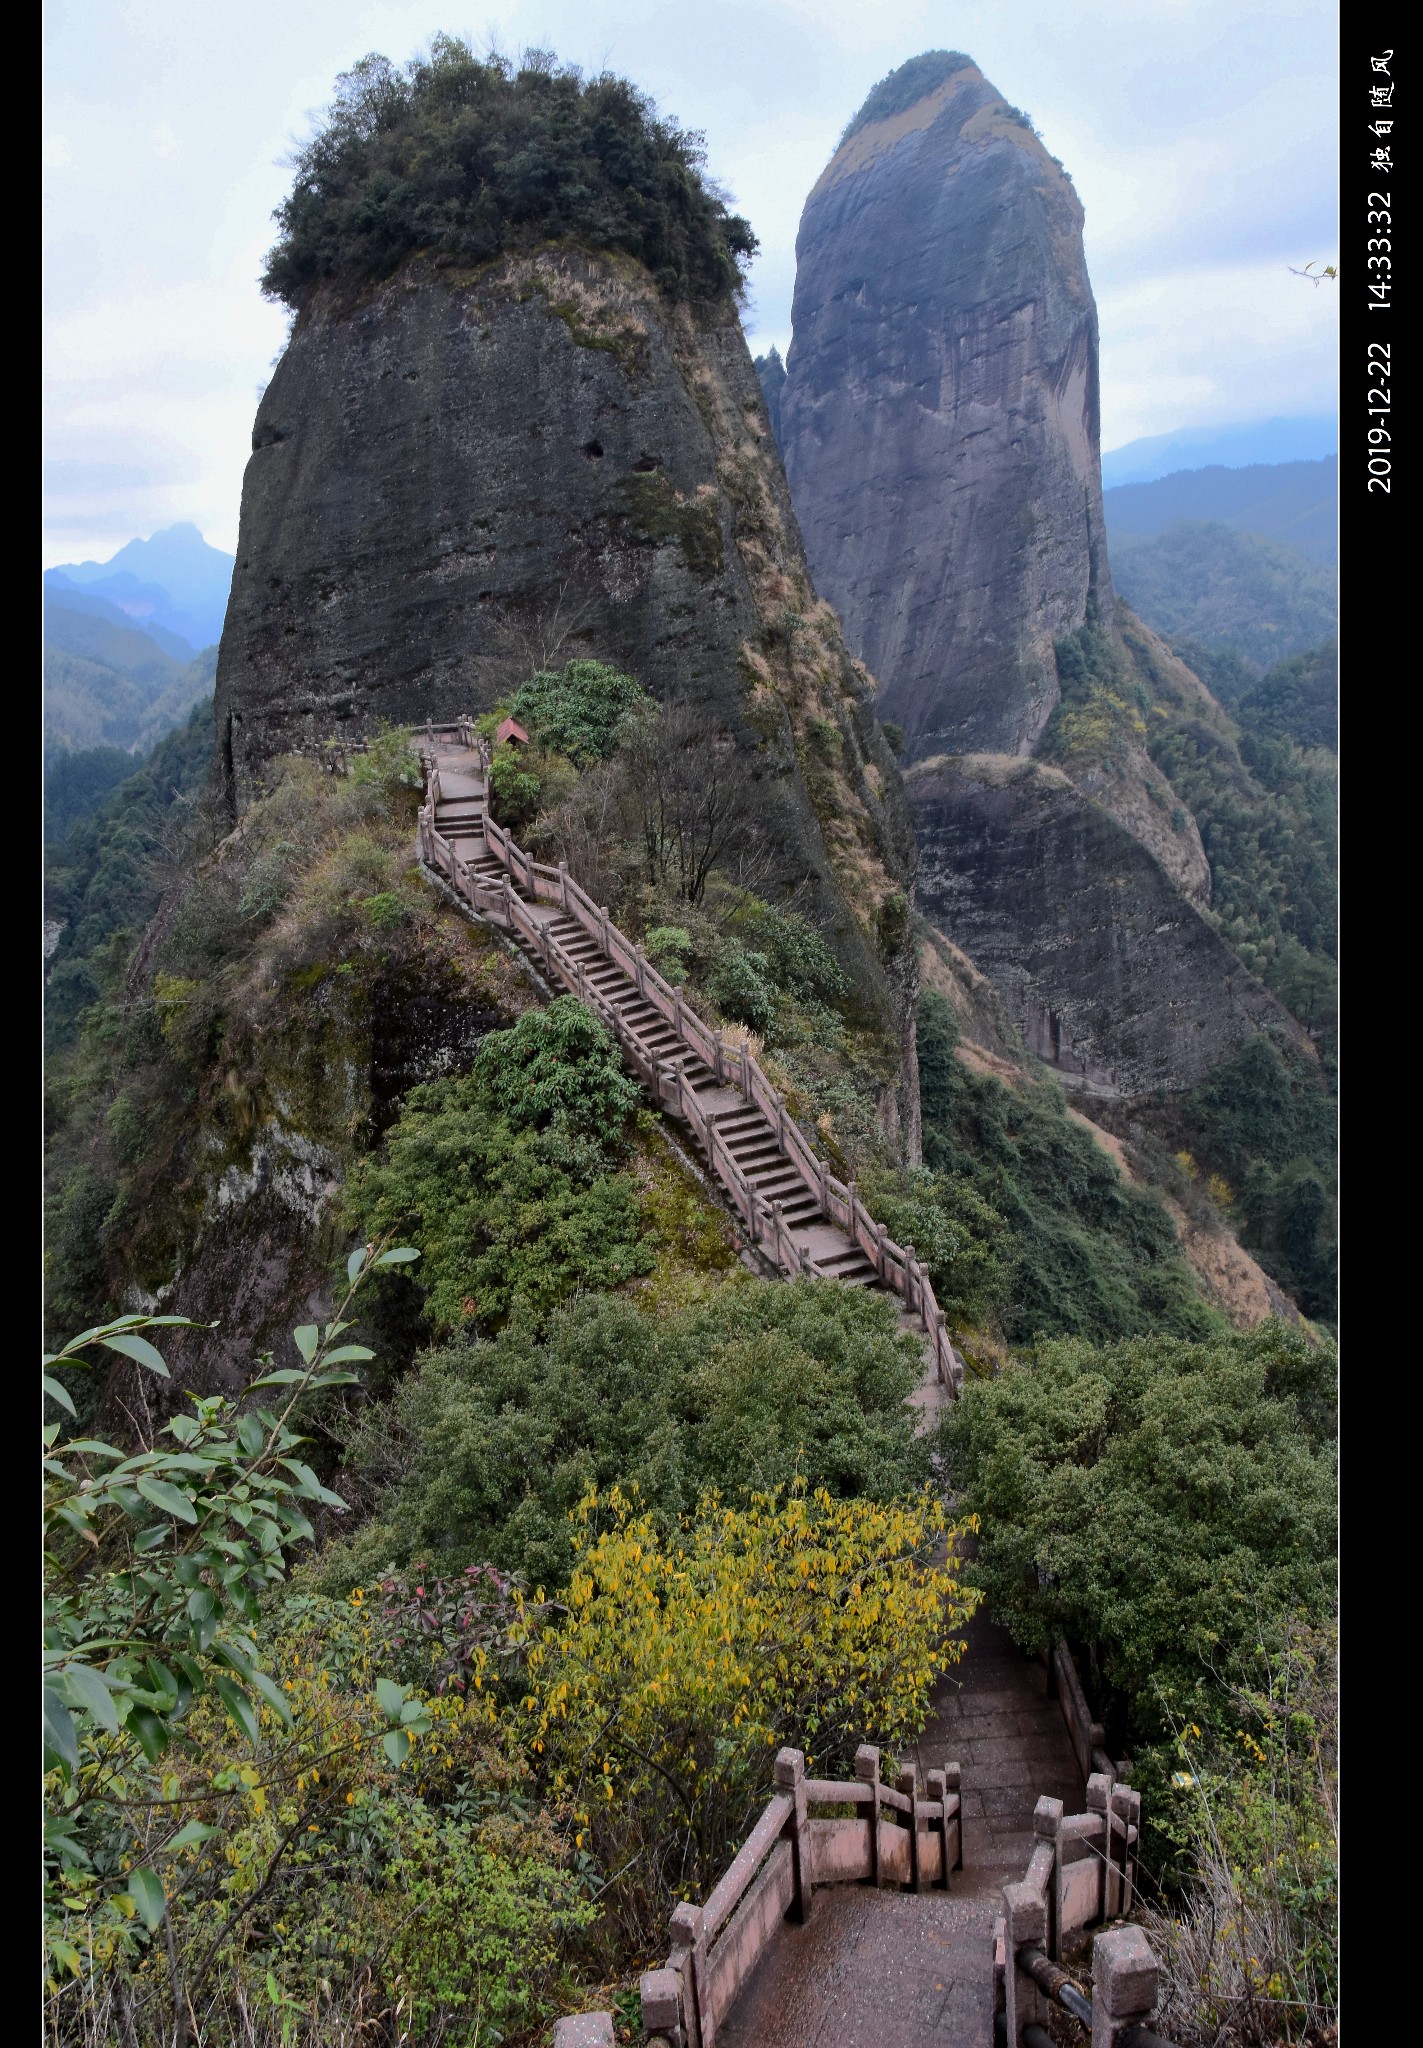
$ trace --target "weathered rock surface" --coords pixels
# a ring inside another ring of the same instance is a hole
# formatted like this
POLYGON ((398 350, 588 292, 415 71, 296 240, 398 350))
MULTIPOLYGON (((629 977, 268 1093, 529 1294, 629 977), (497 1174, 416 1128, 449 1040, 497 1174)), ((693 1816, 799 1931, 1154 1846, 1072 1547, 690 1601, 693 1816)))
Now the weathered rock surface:
MULTIPOLYGON (((913 836, 897 767, 874 720, 874 685, 847 653, 833 615, 815 600, 761 392, 734 307, 697 313, 669 305, 632 261, 547 252, 462 274, 414 263, 356 307, 316 304, 303 315, 260 406, 244 488, 238 556, 217 679, 218 763, 235 808, 254 791, 271 756, 388 721, 416 723, 490 705, 536 667, 585 653, 626 666, 661 700, 690 700, 740 750, 778 849, 774 885, 793 892, 834 943, 867 1013, 895 1031, 911 1084, 915 963, 904 906, 913 875, 913 836)), ((906 1084, 900 1112, 911 1126, 918 1092, 906 1084)))
POLYGON ((1080 1093, 1130 1097, 1191 1087, 1262 1028, 1274 1027, 1302 1044, 1305 1037, 1279 1003, 1246 969, 1131 833, 1051 766, 997 756, 969 756, 920 762, 907 777, 919 831, 921 908, 993 983, 1026 1047, 1080 1093))
POLYGON ((798 239, 793 333, 779 409, 786 468, 817 588, 839 610, 850 644, 880 680, 880 711, 905 729, 911 759, 944 752, 1029 753, 1059 698, 1053 642, 1083 625, 1089 592, 1111 605, 1099 465, 1097 321, 1082 249, 1083 210, 1063 169, 967 58, 909 108, 851 129, 806 202, 798 239))

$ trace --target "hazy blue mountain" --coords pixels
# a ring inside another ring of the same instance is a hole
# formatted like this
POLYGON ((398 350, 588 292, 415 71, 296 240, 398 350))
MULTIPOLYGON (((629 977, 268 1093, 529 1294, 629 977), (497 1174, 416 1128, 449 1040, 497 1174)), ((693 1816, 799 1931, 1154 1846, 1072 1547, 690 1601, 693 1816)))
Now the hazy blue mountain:
MULTIPOLYGON (((89 654, 93 643, 74 644, 70 635, 77 630, 81 635, 87 630, 74 628, 66 622, 78 613, 109 623, 128 636, 136 634, 143 640, 152 642, 173 661, 188 662, 198 651, 191 619, 186 614, 173 612, 167 605, 151 607, 146 615, 136 614, 103 594, 106 584, 76 585, 61 571, 50 571, 44 577, 46 640, 71 651, 89 654), (186 635, 170 623, 174 619, 184 620, 191 629, 186 635)), ((133 665, 116 656, 117 666, 133 665)), ((147 651, 138 659, 152 659, 147 651)), ((135 588, 152 590, 155 586, 139 586, 135 588)))
POLYGON ((183 521, 144 539, 129 541, 106 563, 63 564, 52 572, 104 596, 142 624, 151 617, 198 648, 214 645, 220 637, 235 558, 205 542, 196 526, 183 521), (174 623, 180 613, 189 623, 190 631, 174 623))
POLYGON ((1331 414, 1317 417, 1279 418, 1247 425, 1199 428, 1136 440, 1102 455, 1102 481, 1105 489, 1128 483, 1147 482, 1181 470, 1214 466, 1239 467, 1315 461, 1338 453, 1338 416, 1331 414))
POLYGON ((1155 480, 1115 486, 1104 493, 1104 507, 1115 560, 1124 545, 1160 534, 1179 521, 1213 522, 1294 548, 1318 561, 1333 564, 1337 558, 1338 459, 1336 455, 1316 461, 1234 468, 1217 465, 1182 470, 1155 480))
POLYGON ((188 659, 208 642, 201 622, 175 605, 168 592, 156 584, 145 584, 126 572, 79 584, 65 570, 53 569, 44 574, 46 601, 58 597, 72 609, 91 610, 103 606, 102 616, 112 616, 148 633, 178 658, 188 659))
POLYGON ((149 676, 160 682, 180 663, 192 659, 192 649, 179 641, 177 654, 162 645, 155 636, 133 625, 122 613, 102 600, 83 602, 88 593, 79 592, 80 603, 72 605, 53 595, 45 605, 44 634, 46 646, 105 666, 128 675, 149 676))

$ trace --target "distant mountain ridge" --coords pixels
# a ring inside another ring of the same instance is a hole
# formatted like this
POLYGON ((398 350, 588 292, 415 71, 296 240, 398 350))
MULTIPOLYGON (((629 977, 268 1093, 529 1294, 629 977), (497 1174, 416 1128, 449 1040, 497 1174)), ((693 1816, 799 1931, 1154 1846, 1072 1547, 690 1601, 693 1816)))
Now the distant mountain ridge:
POLYGON ((1315 561, 1333 564, 1337 558, 1338 457, 1334 455, 1317 461, 1232 468, 1219 465, 1183 470, 1155 480, 1115 486, 1103 494, 1110 543, 1116 548, 1158 535, 1180 521, 1211 522, 1298 550, 1315 561))
POLYGON ((1103 489, 1136 482, 1149 482, 1182 470, 1222 466, 1233 468, 1315 461, 1338 454, 1338 415, 1279 418, 1244 425, 1190 429, 1139 439, 1101 455, 1103 489))
POLYGON ((128 542, 107 563, 85 562, 59 565, 45 573, 46 589, 82 587, 112 604, 143 630, 155 625, 187 642, 188 656, 218 642, 221 632, 236 558, 206 543, 195 524, 180 522, 149 537, 128 542))
POLYGON ((210 689, 235 558, 207 544, 196 527, 185 522, 126 544, 106 564, 89 561, 57 566, 44 573, 44 726, 46 751, 103 747, 145 750, 187 716, 193 704, 210 689))

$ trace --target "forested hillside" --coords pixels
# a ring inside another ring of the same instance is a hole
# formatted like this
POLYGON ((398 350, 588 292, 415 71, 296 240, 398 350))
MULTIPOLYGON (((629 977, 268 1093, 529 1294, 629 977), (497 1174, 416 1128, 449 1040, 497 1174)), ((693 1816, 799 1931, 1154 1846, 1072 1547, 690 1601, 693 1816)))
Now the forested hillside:
POLYGON ((1337 561, 1338 459, 1333 456, 1323 460, 1231 467, 1212 466, 1185 468, 1151 481, 1118 485, 1103 492, 1110 537, 1117 547, 1157 535, 1178 522, 1219 524, 1290 548, 1329 566, 1337 561))
POLYGON ((1257 676, 1280 661, 1320 646, 1338 629, 1335 572, 1290 548, 1217 523, 1180 521, 1153 537, 1125 544, 1114 537, 1113 568, 1119 591, 1131 608, 1188 660, 1199 650, 1236 657, 1257 676))

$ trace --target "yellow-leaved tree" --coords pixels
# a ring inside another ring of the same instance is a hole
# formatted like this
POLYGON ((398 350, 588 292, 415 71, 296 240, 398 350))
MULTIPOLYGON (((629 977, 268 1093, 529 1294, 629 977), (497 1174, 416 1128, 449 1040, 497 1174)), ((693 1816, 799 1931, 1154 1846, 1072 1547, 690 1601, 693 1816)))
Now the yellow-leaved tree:
POLYGON ((932 1493, 907 1501, 842 1500, 798 1487, 732 1506, 711 1494, 669 1540, 634 1496, 589 1492, 575 1514, 575 1558, 563 1621, 530 1644, 524 1708, 550 1788, 578 1814, 610 1883, 604 1900, 625 1941, 645 1949, 660 1938, 669 1901, 702 1894, 716 1878, 768 1790, 775 1751, 784 1742, 805 1747, 819 1769, 835 1769, 865 1739, 892 1748, 916 1735, 927 1717, 932 1684, 963 1652, 962 1629, 980 1597, 955 1576, 956 1530, 932 1493))

